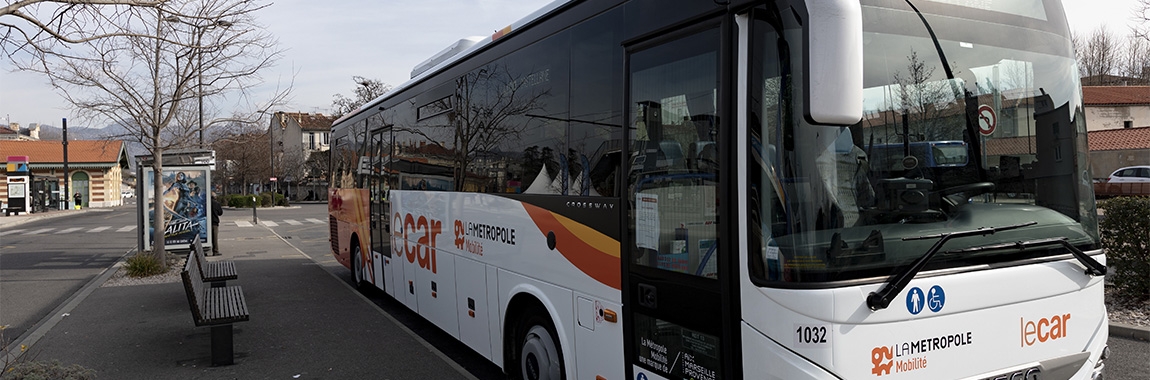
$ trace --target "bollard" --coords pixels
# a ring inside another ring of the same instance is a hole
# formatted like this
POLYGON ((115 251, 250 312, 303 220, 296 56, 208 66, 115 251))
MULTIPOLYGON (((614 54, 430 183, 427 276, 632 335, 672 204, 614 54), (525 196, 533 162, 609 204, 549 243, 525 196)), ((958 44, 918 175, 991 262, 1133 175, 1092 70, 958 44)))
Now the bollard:
POLYGON ((252 220, 253 224, 258 224, 258 219, 256 211, 256 198, 254 195, 252 198, 252 204, 253 218, 252 220))

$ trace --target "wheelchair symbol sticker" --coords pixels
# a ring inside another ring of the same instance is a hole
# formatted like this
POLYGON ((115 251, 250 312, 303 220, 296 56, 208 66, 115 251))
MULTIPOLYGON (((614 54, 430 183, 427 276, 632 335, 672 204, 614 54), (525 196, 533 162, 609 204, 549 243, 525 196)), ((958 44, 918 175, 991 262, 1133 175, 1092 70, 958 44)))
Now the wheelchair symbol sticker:
POLYGON ((945 294, 943 290, 940 286, 936 285, 932 286, 927 297, 927 306, 931 311, 936 313, 940 311, 943 307, 945 303, 945 294))

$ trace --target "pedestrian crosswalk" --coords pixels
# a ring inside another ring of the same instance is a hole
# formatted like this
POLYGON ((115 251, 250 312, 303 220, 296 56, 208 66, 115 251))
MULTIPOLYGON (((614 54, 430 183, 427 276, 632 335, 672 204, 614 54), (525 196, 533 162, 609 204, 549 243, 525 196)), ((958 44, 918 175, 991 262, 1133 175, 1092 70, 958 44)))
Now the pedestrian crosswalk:
MULTIPOLYGON (((321 224, 325 225, 329 222, 314 218, 308 218, 303 220, 287 219, 281 221, 265 220, 260 220, 257 222, 261 225, 269 227, 277 227, 282 224, 286 224, 292 226, 313 225, 317 225, 321 224)), ((236 220, 234 222, 237 227, 254 227, 254 224, 249 220, 236 220)))
MULTIPOLYGON (((0 236, 19 235, 27 236, 36 235, 55 235, 70 234, 91 233, 112 232, 123 233, 132 232, 139 227, 135 225, 129 225, 120 227, 114 226, 84 227, 66 227, 68 226, 57 227, 14 229, 0 230, 0 236)), ((283 224, 291 226, 322 225, 328 224, 327 222, 316 218, 308 218, 303 220, 287 219, 279 221, 267 220, 260 220, 258 224, 269 227, 277 227, 283 224)), ((254 227, 254 224, 249 220, 235 220, 224 224, 230 223, 237 227, 254 227)))

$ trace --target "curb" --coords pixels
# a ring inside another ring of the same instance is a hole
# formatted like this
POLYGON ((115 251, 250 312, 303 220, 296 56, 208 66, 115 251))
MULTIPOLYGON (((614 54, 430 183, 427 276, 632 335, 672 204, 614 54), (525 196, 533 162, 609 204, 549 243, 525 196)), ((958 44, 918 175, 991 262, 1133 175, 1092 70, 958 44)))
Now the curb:
POLYGON ((118 258, 114 264, 106 268, 94 277, 80 289, 73 294, 23 334, 11 342, 4 350, 4 355, 0 355, 0 359, 12 363, 25 353, 33 348, 36 343, 91 294, 94 290, 98 288, 120 269, 125 258, 137 250, 134 246, 118 258))
POLYGON ((1109 336, 1114 337, 1137 340, 1144 341, 1150 341, 1150 328, 1137 326, 1122 323, 1112 322, 1109 325, 1109 336))

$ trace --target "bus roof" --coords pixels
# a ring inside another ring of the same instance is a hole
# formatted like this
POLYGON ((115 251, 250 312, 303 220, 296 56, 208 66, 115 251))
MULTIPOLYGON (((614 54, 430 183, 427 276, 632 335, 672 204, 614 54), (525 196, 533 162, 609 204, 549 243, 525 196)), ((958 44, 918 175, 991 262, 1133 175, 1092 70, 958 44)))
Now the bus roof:
POLYGON ((333 127, 357 117, 364 111, 375 107, 384 101, 410 87, 485 49, 496 41, 507 37, 527 27, 570 2, 572 0, 555 0, 521 19, 497 31, 491 35, 480 39, 476 37, 470 37, 459 40, 433 56, 417 65, 413 70, 413 77, 407 81, 395 87, 386 93, 366 103, 355 110, 342 116, 333 122, 333 127), (446 58, 441 57, 454 50, 458 52, 446 58), (433 64, 430 68, 419 71, 424 65, 433 64), (468 47, 462 47, 467 45, 462 41, 467 41, 472 44, 468 47), (436 59, 442 62, 435 63, 436 59))

